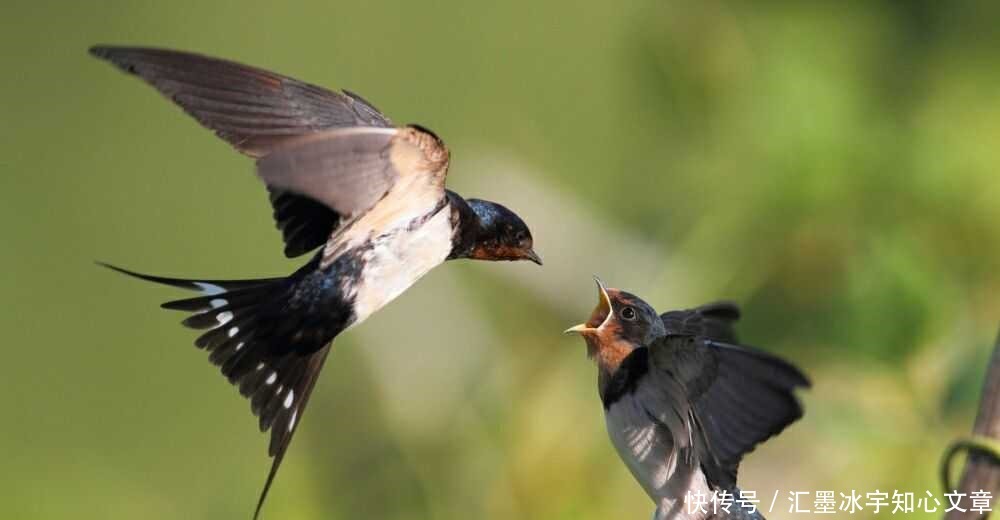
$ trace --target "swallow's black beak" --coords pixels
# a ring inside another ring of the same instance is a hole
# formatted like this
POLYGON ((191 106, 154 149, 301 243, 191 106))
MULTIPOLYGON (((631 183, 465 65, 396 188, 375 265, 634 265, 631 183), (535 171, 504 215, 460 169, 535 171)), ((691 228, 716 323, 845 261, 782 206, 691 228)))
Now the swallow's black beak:
POLYGON ((524 258, 529 260, 535 263, 540 266, 543 265, 542 259, 540 257, 533 249, 528 249, 524 254, 524 258))

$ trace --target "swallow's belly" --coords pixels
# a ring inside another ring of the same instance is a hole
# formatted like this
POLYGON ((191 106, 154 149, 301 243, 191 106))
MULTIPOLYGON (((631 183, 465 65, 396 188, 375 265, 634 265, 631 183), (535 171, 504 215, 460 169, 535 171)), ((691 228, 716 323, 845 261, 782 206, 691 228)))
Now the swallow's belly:
POLYGON ((678 520, 699 518, 704 515, 690 514, 684 504, 684 500, 688 493, 694 494, 700 492, 709 497, 711 493, 699 466, 688 467, 674 454, 672 438, 666 427, 653 421, 632 395, 628 395, 613 403, 606 413, 606 424, 611 441, 620 457, 647 494, 658 506, 657 515, 673 512, 677 515, 670 517, 678 520))
POLYGON ((354 284, 353 299, 355 318, 353 324, 358 324, 398 296, 433 268, 445 261, 452 248, 452 230, 450 212, 446 207, 415 229, 401 228, 375 236, 371 240, 370 248, 364 253, 361 272, 354 284))

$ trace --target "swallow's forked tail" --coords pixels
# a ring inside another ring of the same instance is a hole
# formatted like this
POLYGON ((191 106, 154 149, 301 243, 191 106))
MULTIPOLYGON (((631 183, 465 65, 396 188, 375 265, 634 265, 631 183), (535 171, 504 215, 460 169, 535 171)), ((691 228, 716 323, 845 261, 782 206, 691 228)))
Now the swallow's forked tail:
POLYGON ((187 327, 206 331, 195 340, 195 346, 209 351, 209 359, 250 402, 252 411, 258 418, 261 431, 271 430, 269 449, 273 462, 254 515, 256 519, 298 424, 329 350, 329 343, 343 325, 331 325, 330 318, 337 314, 325 313, 321 302, 308 301, 309 290, 303 291, 302 276, 248 280, 190 280, 147 275, 101 263, 112 270, 147 281, 200 292, 200 296, 166 302, 161 307, 194 313, 181 322, 187 327))

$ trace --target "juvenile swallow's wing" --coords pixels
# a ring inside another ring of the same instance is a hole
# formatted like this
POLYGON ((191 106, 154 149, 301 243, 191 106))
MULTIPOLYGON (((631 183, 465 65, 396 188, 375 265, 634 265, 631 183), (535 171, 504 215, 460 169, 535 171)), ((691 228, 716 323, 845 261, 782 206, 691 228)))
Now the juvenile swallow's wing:
MULTIPOLYGON (((265 155, 281 144, 301 136, 332 129, 361 126, 392 128, 391 120, 359 96, 348 91, 337 92, 264 70, 225 60, 184 52, 162 49, 97 46, 90 49, 91 53, 144 80, 241 153, 257 158, 265 155)), ((323 244, 331 231, 339 225, 342 216, 331 209, 301 196, 271 187, 269 191, 276 221, 286 243, 285 254, 289 257, 301 255, 323 244)))
POLYGON ((735 322, 740 319, 740 309, 735 303, 721 301, 707 304, 693 309, 670 311, 661 315, 661 319, 668 334, 678 334, 702 336, 718 341, 730 343, 738 343, 734 327, 735 322))
POLYGON ((753 450, 756 445, 777 434, 803 415, 802 407, 794 393, 795 388, 808 388, 810 383, 803 373, 793 365, 773 355, 754 348, 719 341, 703 336, 683 334, 671 334, 653 343, 649 349, 649 374, 662 388, 674 388, 678 383, 684 390, 684 400, 690 404, 690 426, 696 430, 688 434, 694 439, 695 452, 709 482, 726 489, 735 486, 738 466, 743 456, 753 450))

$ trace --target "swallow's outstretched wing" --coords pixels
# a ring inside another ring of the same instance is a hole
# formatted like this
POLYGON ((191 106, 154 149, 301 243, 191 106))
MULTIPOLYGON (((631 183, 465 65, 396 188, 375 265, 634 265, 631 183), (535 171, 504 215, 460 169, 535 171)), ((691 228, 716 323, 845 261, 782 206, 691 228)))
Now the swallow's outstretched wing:
POLYGON ((140 77, 178 105, 202 124, 241 152, 254 157, 266 155, 276 145, 290 138, 333 128, 360 126, 391 127, 392 123, 382 113, 358 96, 346 91, 337 92, 261 69, 197 54, 164 49, 103 46, 95 46, 90 49, 91 54, 112 63, 127 72, 140 77))
POLYGON ((673 333, 659 340, 649 347, 649 375, 664 388, 673 388, 679 384, 683 394, 670 396, 676 407, 690 416, 686 427, 693 429, 688 436, 694 440, 694 448, 702 468, 710 482, 725 489, 735 486, 738 467, 743 456, 753 450, 756 445, 777 434, 802 416, 803 410, 794 392, 796 388, 807 388, 810 384, 805 375, 796 367, 776 356, 751 347, 719 341, 705 336, 673 333))
POLYGON ((258 160, 258 175, 270 186, 309 197, 345 216, 355 216, 369 209, 384 197, 397 183, 404 184, 413 191, 403 194, 405 203, 419 205, 423 194, 420 190, 430 190, 430 200, 435 202, 444 197, 444 184, 448 163, 448 152, 442 143, 430 133, 416 127, 388 128, 355 127, 316 133, 290 141, 258 160))
POLYGON ((257 161, 257 174, 271 189, 276 221, 283 222, 285 213, 308 224, 310 216, 332 211, 338 218, 337 225, 324 228, 318 226, 286 227, 286 254, 291 247, 297 252, 303 245, 311 248, 323 243, 338 229, 340 220, 350 220, 372 209, 368 226, 378 227, 409 212, 413 208, 427 210, 445 200, 445 183, 449 162, 449 153, 446 147, 434 134, 416 125, 400 128, 360 127, 343 128, 314 133, 287 141, 257 161))
MULTIPOLYGON (((106 46, 96 46, 90 49, 91 53, 144 80, 241 153, 257 158, 267 155, 278 146, 305 135, 337 128, 362 127, 392 128, 392 122, 373 106, 357 95, 347 91, 337 92, 261 69, 198 54, 162 49, 106 46)), ((270 186, 274 216, 285 241, 285 254, 291 258, 321 246, 343 217, 334 210, 298 194, 270 186)))

